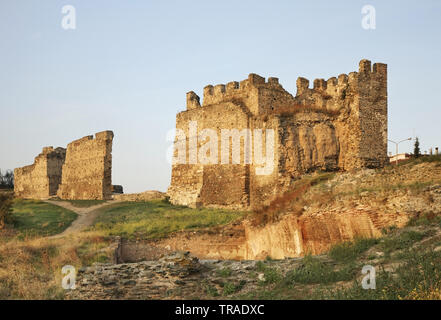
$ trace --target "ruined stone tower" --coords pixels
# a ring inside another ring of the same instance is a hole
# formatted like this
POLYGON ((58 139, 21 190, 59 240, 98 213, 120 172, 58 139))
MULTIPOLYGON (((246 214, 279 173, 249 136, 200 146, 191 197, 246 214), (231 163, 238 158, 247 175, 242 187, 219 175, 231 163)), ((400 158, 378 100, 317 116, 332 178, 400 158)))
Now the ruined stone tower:
POLYGON ((104 131, 95 134, 96 138, 92 136, 87 136, 68 144, 66 154, 66 160, 63 166, 62 173, 62 180, 58 190, 57 195, 62 199, 110 199, 112 192, 111 178, 112 158, 112 151, 113 131, 104 131))
MULTIPOLYGON (((277 78, 264 78, 252 73, 246 80, 205 87, 202 106, 198 96, 193 92, 187 93, 187 110, 180 112, 176 117, 177 138, 174 143, 185 149, 186 153, 179 163, 175 162, 172 167, 172 176, 168 194, 172 203, 193 206, 206 206, 236 208, 251 208, 267 204, 276 196, 288 190, 294 181, 307 172, 318 170, 347 170, 365 167, 381 167, 387 163, 387 65, 380 63, 371 64, 369 60, 361 60, 358 71, 333 77, 327 80, 317 78, 313 83, 313 88, 309 88, 309 80, 302 78, 297 79, 297 92, 294 97, 280 85, 277 78), (209 153, 222 154, 222 140, 213 136, 213 130, 219 138, 226 129, 232 134, 240 132, 239 138, 231 136, 228 140, 229 163, 199 161, 201 148, 214 138, 218 140, 209 153), (274 169, 263 174, 257 172, 263 167, 255 158, 260 152, 253 143, 260 136, 264 135, 265 145, 275 140, 272 160, 274 169), (240 144, 240 163, 232 161, 231 147, 235 142, 240 144), (251 159, 245 160, 245 145, 251 149, 251 159), (270 129, 274 132, 274 138, 258 132, 270 129), (207 132, 211 132, 211 137, 207 139, 207 132)), ((179 152, 175 150, 175 158, 179 152)))
MULTIPOLYGON (((87 136, 72 142, 68 145, 67 150, 63 148, 44 147, 42 153, 35 158, 34 164, 20 168, 14 169, 15 179, 14 190, 16 197, 35 199, 46 199, 53 196, 57 196, 62 199, 82 200, 101 199, 110 199, 112 194, 111 176, 112 164, 112 151, 113 131, 104 131, 95 134, 95 140, 93 136, 87 136)), ((119 186, 120 191, 122 194, 122 187, 119 186)))
POLYGON ((48 198, 55 195, 61 180, 62 165, 64 163, 66 151, 64 148, 60 148, 44 147, 42 151, 35 159, 33 164, 20 168, 16 168, 14 171, 14 192, 17 197, 26 198, 48 198))

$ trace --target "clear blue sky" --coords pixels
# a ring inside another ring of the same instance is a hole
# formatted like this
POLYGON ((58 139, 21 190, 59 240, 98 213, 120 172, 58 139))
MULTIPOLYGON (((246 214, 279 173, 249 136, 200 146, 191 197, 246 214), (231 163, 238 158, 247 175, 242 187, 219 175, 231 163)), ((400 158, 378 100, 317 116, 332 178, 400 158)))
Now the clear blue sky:
MULTIPOLYGON (((126 193, 151 189, 166 190, 170 180, 170 166, 166 160, 166 132, 174 127, 176 114, 185 108, 185 92, 193 90, 201 96, 204 85, 245 79, 252 71, 266 77, 276 76, 287 90, 294 94, 296 77, 303 76, 309 79, 329 77, 358 70, 358 61, 363 58, 388 64, 389 112, 389 139, 397 140, 416 135, 420 137, 422 150, 441 145, 441 104, 438 96, 441 91, 441 1, 219 1, 165 1, 75 0, 57 1, 13 0, 0 2, 0 168, 7 169, 30 164, 43 146, 66 146, 69 141, 109 128, 115 132, 113 158, 113 183, 124 185, 126 193), (376 30, 364 30, 361 26, 361 7, 369 3, 377 9, 376 30), (76 8, 76 30, 65 30, 61 27, 62 7, 69 4, 76 8)), ((400 151, 412 151, 411 142, 400 145, 400 151)))

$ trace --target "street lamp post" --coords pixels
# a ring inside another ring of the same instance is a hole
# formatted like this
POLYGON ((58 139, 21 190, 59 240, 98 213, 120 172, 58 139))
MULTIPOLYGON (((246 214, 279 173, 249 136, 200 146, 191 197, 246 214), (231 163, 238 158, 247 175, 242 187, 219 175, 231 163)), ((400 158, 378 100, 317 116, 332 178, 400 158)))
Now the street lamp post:
POLYGON ((412 140, 412 138, 409 138, 402 140, 398 142, 396 142, 392 140, 389 139, 387 140, 395 144, 396 146, 396 158, 395 162, 397 166, 398 164, 398 147, 399 143, 406 141, 412 140))

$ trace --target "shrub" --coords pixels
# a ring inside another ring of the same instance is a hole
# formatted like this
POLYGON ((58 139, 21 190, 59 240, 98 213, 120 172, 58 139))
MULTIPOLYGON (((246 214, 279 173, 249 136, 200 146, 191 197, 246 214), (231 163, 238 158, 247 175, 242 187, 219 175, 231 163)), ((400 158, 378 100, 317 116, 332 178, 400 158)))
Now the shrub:
POLYGON ((267 268, 264 271, 265 284, 275 283, 279 282, 282 278, 281 274, 280 273, 277 269, 273 268, 267 268))
POLYGON ((230 268, 226 267, 227 268, 223 268, 218 270, 217 271, 218 276, 223 277, 225 278, 230 276, 232 274, 232 270, 230 268))
POLYGON ((14 173, 10 170, 6 170, 5 173, 2 173, 0 169, 0 188, 5 188, 10 189, 14 187, 14 173))
POLYGON ((12 223, 12 196, 7 194, 1 193, 0 194, 0 229, 4 228, 5 224, 12 223))
POLYGON ((223 295, 226 296, 230 295, 239 291, 242 289, 246 282, 243 280, 242 280, 237 284, 231 282, 227 282, 223 284, 223 295))

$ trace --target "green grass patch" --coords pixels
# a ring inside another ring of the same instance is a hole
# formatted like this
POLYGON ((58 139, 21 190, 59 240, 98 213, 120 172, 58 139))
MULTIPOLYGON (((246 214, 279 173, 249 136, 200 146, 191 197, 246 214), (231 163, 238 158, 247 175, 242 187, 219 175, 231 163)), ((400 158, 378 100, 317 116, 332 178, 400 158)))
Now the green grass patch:
POLYGON ((218 297, 220 295, 217 289, 212 285, 208 284, 204 284, 205 289, 205 293, 211 297, 218 297))
POLYGON ((339 262, 344 262, 353 261, 360 257, 360 255, 366 251, 374 245, 378 243, 378 239, 358 239, 351 242, 344 242, 333 246, 329 251, 329 256, 333 259, 339 262))
POLYGON ((13 206, 13 222, 14 228, 18 233, 18 238, 23 239, 27 237, 48 236, 54 235, 60 233, 70 226, 72 222, 76 219, 77 214, 64 208, 41 201, 15 199, 13 206))
POLYGON ((243 280, 238 283, 228 282, 223 283, 223 295, 226 296, 239 292, 243 287, 245 285, 245 281, 243 280))
POLYGON ((217 270, 217 275, 221 277, 226 278, 230 276, 231 276, 232 272, 233 271, 229 268, 227 267, 225 268, 224 268, 217 270))
POLYGON ((103 231, 109 235, 118 235, 130 238, 149 239, 162 238, 173 232, 185 230, 194 230, 228 224, 229 223, 244 216, 244 212, 235 211, 220 209, 191 208, 183 206, 175 206, 164 200, 155 200, 144 202, 125 202, 102 208, 94 224, 93 229, 103 231))

